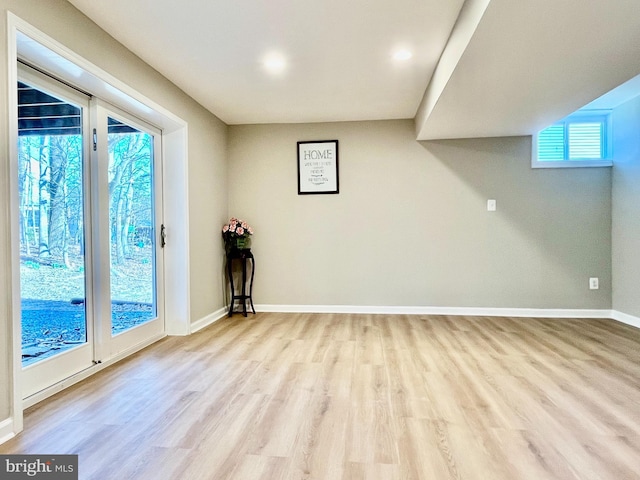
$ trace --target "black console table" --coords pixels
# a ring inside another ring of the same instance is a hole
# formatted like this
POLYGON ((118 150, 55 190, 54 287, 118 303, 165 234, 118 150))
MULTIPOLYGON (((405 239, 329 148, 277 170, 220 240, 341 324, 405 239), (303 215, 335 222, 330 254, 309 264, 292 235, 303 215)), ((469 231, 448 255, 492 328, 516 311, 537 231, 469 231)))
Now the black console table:
POLYGON ((245 317, 247 316, 247 299, 251 307, 252 313, 256 314, 252 299, 252 290, 255 267, 255 259, 250 249, 243 249, 241 250, 232 250, 227 255, 227 269, 229 278, 231 294, 231 299, 228 317, 231 317, 234 312, 234 308, 236 300, 242 301, 242 312, 245 317), (233 266, 234 260, 239 260, 241 264, 241 283, 240 294, 236 296, 233 274, 233 266), (247 260, 251 260, 251 267, 248 295, 246 289, 247 285, 247 260))

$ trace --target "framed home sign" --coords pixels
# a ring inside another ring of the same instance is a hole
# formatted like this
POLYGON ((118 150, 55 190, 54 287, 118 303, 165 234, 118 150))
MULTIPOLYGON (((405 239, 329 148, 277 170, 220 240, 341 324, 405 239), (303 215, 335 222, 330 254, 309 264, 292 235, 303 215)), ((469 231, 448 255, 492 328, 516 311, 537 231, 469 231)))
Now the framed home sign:
POLYGON ((298 194, 339 194, 338 155, 338 140, 321 140, 319 141, 303 141, 297 142, 298 178, 298 194))

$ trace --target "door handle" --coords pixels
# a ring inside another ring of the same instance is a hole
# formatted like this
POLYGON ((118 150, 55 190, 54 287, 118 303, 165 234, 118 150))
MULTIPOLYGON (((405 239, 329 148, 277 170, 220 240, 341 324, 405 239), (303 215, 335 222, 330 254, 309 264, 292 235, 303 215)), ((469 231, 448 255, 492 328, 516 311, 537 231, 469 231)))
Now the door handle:
POLYGON ((164 248, 166 244, 166 229, 164 224, 161 224, 160 231, 160 244, 161 248, 164 248))

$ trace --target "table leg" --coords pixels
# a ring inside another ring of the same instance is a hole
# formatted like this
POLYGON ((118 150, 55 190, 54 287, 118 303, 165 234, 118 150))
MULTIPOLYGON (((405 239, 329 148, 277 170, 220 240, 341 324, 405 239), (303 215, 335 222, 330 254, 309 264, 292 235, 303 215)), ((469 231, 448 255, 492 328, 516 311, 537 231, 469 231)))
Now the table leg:
POLYGON ((235 293, 234 292, 234 285, 232 271, 232 261, 230 257, 227 257, 227 267, 231 293, 230 300, 230 306, 228 314, 228 318, 232 316, 235 301, 234 298, 235 293))
POLYGON ((252 313, 255 314, 255 309, 253 304, 252 295, 253 282, 254 278, 255 266, 255 257, 251 257, 251 276, 249 290, 249 297, 252 313))
POLYGON ((241 295, 243 312, 243 316, 247 318, 246 295, 246 262, 247 264, 246 256, 243 255, 242 260, 242 284, 241 295))

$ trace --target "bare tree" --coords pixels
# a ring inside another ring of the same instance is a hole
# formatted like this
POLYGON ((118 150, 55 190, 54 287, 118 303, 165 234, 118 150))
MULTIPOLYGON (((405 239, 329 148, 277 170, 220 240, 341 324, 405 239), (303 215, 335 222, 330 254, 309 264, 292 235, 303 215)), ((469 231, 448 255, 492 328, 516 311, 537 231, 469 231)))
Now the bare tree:
POLYGON ((55 259, 68 262, 68 252, 65 251, 67 244, 66 240, 67 232, 66 199, 66 170, 68 158, 68 153, 67 148, 68 143, 67 138, 60 136, 52 136, 50 142, 51 142, 50 155, 50 181, 49 185, 50 203, 49 244, 50 253, 55 259))
POLYGON ((40 172, 39 187, 39 244, 39 257, 50 257, 49 240, 49 202, 50 198, 49 187, 50 187, 49 142, 50 136, 39 136, 40 143, 38 160, 40 172))
POLYGON ((147 205, 151 205, 149 195, 141 199, 140 193, 151 189, 144 187, 145 182, 150 182, 151 155, 149 134, 135 133, 109 134, 110 170, 109 190, 110 194, 111 237, 113 246, 113 264, 122 265, 130 254, 132 234, 135 230, 136 212, 136 204, 146 200, 147 205))

